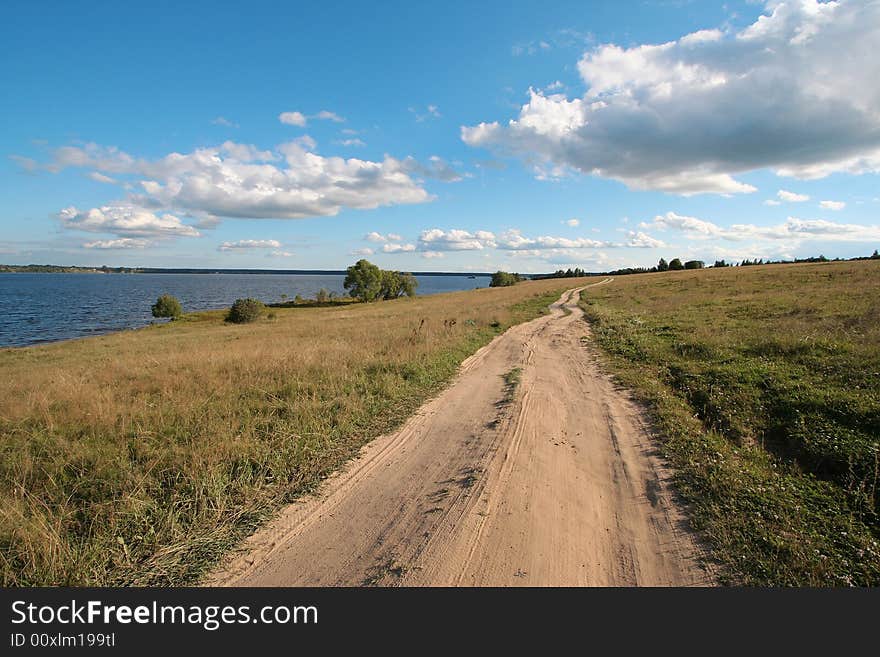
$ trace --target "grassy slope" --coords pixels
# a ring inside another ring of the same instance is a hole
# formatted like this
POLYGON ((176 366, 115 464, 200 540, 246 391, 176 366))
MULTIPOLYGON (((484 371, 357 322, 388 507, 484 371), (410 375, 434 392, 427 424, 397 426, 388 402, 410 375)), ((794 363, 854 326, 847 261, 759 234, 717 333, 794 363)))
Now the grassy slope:
POLYGON ((578 280, 528 282, 516 286, 336 308, 275 308, 273 318, 242 326, 224 325, 219 312, 193 314, 178 322, 137 331, 32 348, 0 350, 0 579, 3 585, 178 584, 195 581, 227 549, 269 517, 280 506, 313 487, 372 438, 397 426, 453 375, 462 360, 508 326, 532 318, 578 280))
POLYGON ((880 442, 880 262, 868 262, 752 267, 619 277, 610 285, 587 290, 583 303, 599 343, 611 357, 610 366, 652 409, 667 455, 677 469, 678 489, 692 505, 695 523, 707 534, 731 581, 750 584, 795 585, 880 585, 880 523, 878 519, 878 454, 880 442))

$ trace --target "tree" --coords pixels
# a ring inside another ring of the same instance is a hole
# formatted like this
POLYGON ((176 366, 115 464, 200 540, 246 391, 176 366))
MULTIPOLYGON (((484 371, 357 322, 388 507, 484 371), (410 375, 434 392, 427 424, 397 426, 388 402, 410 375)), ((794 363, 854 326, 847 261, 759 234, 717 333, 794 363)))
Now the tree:
POLYGON ((491 276, 490 287, 501 287, 514 285, 522 279, 518 274, 500 271, 498 271, 491 276))
POLYGON ((170 295, 164 294, 157 299, 156 303, 151 306, 151 311, 153 316, 159 318, 171 318, 173 321, 183 315, 182 307, 178 299, 170 295))
POLYGON ((316 294, 316 299, 317 303, 322 304, 328 303, 331 299, 330 293, 327 289, 322 287, 316 294))
POLYGON ((677 271, 678 270, 683 270, 684 266, 679 258, 675 258, 669 262, 669 267, 668 265, 669 270, 677 271))
POLYGON ((723 267, 727 267, 729 266, 724 259, 720 259, 722 260, 716 260, 714 264, 715 269, 716 268, 723 267))
POLYGON ((660 259, 657 266, 657 271, 659 272, 663 272, 668 271, 670 267, 668 262, 663 258, 660 258, 660 259))
POLYGON ((880 254, 876 248, 871 257, 871 259, 880 259, 880 254))
POLYGON ((702 269, 704 266, 704 262, 699 260, 692 260, 684 263, 684 268, 689 270, 694 269, 702 269))
POLYGON ((226 321, 233 323, 247 323, 255 321, 263 314, 265 307, 261 301, 251 298, 237 299, 233 304, 229 310, 226 317, 226 321))
POLYGON ((382 270, 365 259, 361 259, 354 265, 347 268, 347 273, 343 285, 352 297, 364 302, 370 302, 379 299, 382 291, 382 270))

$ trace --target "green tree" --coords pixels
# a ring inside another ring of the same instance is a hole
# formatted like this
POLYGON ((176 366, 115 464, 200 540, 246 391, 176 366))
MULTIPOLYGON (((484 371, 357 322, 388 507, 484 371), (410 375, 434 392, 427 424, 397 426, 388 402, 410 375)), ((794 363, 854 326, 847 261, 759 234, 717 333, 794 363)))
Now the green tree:
POLYGON ((669 270, 677 271, 678 270, 683 270, 684 266, 679 258, 675 258, 669 262, 669 270))
POLYGON ((233 304, 229 310, 226 317, 226 321, 233 323, 247 323, 255 321, 263 314, 265 307, 261 301, 251 298, 237 299, 233 304))
POLYGON ((153 316, 159 318, 170 318, 173 320, 178 318, 183 315, 182 307, 178 299, 168 294, 164 294, 157 299, 156 303, 151 306, 151 311, 153 316))
POLYGON ((659 272, 663 272, 668 271, 670 267, 668 262, 663 258, 660 258, 660 259, 657 266, 657 271, 659 272))
POLYGON ((692 260, 684 263, 684 268, 689 270, 694 269, 702 269, 704 266, 704 262, 699 260, 692 260))
POLYGON ((490 287, 502 287, 515 285, 522 278, 517 274, 510 273, 508 272, 498 271, 493 274, 490 283, 490 287))
POLYGON ((347 273, 343 285, 352 297, 364 302, 370 302, 378 299, 382 291, 382 270, 365 259, 361 259, 354 265, 347 268, 347 273))

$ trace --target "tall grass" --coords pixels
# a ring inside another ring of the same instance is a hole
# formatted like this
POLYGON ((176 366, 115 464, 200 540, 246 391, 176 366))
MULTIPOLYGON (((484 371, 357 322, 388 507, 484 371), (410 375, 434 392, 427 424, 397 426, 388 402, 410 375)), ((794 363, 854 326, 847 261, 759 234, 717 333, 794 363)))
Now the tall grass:
POLYGON ((314 487, 369 439, 394 428, 454 374, 461 360, 510 325, 529 319, 578 281, 534 281, 513 287, 327 308, 276 308, 273 316, 241 327, 224 323, 222 312, 197 313, 177 322, 126 333, 29 348, 0 350, 0 581, 5 585, 171 585, 194 582, 227 550, 284 504, 314 487))
POLYGON ((880 490, 878 486, 880 437, 880 262, 863 262, 751 267, 619 277, 611 285, 586 290, 583 303, 600 344, 610 354, 612 367, 651 407, 668 456, 677 468, 679 489, 692 504, 695 521, 709 536, 732 581, 751 584, 792 585, 880 585, 880 490))

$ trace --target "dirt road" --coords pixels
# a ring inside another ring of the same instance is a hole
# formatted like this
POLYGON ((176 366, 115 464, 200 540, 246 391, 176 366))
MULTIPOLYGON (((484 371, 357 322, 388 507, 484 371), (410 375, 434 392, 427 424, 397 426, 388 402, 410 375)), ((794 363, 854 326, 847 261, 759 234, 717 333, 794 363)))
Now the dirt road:
POLYGON ((319 494, 288 507, 277 519, 245 542, 242 549, 207 581, 212 585, 268 586, 321 585, 494 585, 509 586, 582 585, 688 585, 712 583, 700 562, 700 553, 669 491, 666 474, 640 412, 600 369, 588 337, 589 328, 577 304, 579 290, 571 290, 551 307, 551 314, 512 328, 465 361, 454 384, 424 406, 396 433, 376 439, 343 471, 328 480, 319 494))

